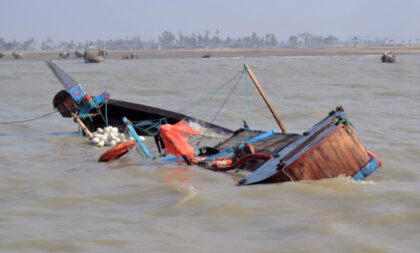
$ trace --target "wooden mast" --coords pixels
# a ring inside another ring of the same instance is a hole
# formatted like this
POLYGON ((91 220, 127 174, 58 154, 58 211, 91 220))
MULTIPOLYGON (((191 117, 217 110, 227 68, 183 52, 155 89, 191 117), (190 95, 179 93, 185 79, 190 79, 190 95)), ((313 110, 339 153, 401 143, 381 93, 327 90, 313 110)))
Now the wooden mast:
POLYGON ((287 131, 285 127, 281 121, 279 116, 274 110, 271 103, 265 93, 255 76, 251 69, 250 68, 247 64, 244 64, 244 67, 254 84, 271 112, 281 130, 284 135, 285 133, 286 135, 287 131))

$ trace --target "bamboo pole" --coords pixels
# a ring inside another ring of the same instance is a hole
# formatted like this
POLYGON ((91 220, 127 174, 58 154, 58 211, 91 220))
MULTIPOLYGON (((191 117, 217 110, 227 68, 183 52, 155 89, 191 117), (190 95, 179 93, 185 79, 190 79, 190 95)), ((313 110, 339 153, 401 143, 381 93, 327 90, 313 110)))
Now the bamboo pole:
POLYGON ((257 89, 262 97, 264 101, 268 107, 277 123, 283 134, 286 134, 287 132, 286 128, 285 127, 281 121, 279 116, 274 110, 271 103, 265 93, 255 76, 253 72, 247 64, 244 64, 244 68, 247 72, 257 89))
POLYGON ((79 126, 89 139, 92 139, 93 137, 93 135, 81 120, 75 113, 71 112, 72 117, 73 119, 79 126))

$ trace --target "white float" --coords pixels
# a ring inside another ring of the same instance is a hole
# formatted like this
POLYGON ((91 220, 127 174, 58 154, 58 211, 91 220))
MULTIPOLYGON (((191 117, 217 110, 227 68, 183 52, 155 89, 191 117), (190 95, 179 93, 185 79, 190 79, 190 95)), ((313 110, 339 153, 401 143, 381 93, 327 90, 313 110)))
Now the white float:
MULTIPOLYGON (((97 128, 96 132, 92 132, 93 139, 92 137, 91 142, 92 144, 97 146, 98 147, 110 146, 114 146, 128 139, 126 135, 123 133, 119 132, 118 127, 109 126, 102 129, 103 128, 97 128)), ((146 140, 143 136, 139 136, 142 141, 146 140)))

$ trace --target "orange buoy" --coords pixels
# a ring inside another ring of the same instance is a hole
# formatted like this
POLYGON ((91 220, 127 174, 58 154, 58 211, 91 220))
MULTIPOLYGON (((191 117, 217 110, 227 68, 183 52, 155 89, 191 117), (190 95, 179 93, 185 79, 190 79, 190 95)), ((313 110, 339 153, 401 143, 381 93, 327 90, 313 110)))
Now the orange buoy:
POLYGON ((136 143, 134 140, 127 140, 129 141, 122 142, 111 148, 101 155, 99 159, 99 162, 106 162, 117 159, 124 155, 137 144, 136 143))

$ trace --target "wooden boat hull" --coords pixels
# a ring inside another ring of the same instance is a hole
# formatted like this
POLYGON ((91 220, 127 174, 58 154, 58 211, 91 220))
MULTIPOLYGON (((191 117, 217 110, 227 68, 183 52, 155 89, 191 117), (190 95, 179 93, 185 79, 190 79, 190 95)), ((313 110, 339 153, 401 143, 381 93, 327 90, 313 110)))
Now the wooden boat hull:
POLYGON ((370 171, 366 176, 378 168, 379 164, 376 159, 370 155, 368 150, 362 145, 354 129, 346 118, 342 108, 337 108, 337 110, 330 113, 330 115, 314 126, 310 131, 305 133, 294 141, 277 152, 276 156, 260 165, 253 173, 239 182, 239 185, 247 185, 261 183, 273 183, 304 180, 314 180, 337 177, 341 175, 353 177, 356 176, 356 180, 362 178, 358 173, 365 168, 370 171))
MULTIPOLYGON (((195 118, 179 113, 145 105, 112 99, 108 99, 105 105, 100 107, 101 114, 98 114, 90 118, 86 118, 82 120, 89 130, 94 131, 99 127, 104 128, 107 124, 119 128, 122 132, 126 126, 122 119, 124 117, 128 118, 131 122, 135 122, 135 129, 138 134, 148 136, 155 132, 159 131, 159 121, 163 120, 167 123, 174 124, 182 120, 186 121, 188 124, 207 129, 209 129, 218 134, 225 136, 232 134, 232 130, 195 118)), ((96 111, 95 109, 90 112, 94 115, 96 111)))
POLYGON ((341 175, 350 176, 354 175, 364 166, 369 162, 370 158, 366 150, 360 142, 356 134, 350 127, 340 124, 325 137, 318 142, 313 144, 314 146, 302 154, 292 163, 284 167, 272 178, 268 179, 276 182, 306 180, 317 180, 325 178, 333 178, 341 175), (350 130, 353 134, 348 134, 350 130))
POLYGON ((63 117, 72 117, 71 113, 78 115, 86 127, 91 131, 95 131, 99 127, 103 128, 108 125, 118 127, 120 131, 125 131, 125 124, 122 119, 126 117, 132 122, 138 134, 149 136, 159 131, 159 126, 158 121, 162 120, 165 123, 175 124, 181 120, 184 120, 194 128, 202 128, 208 130, 208 135, 215 134, 225 137, 232 134, 232 130, 183 114, 150 106, 113 99, 108 99, 109 95, 101 95, 93 98, 96 103, 92 106, 86 99, 87 95, 81 85, 51 61, 47 61, 46 64, 61 83, 66 90, 62 90, 56 94, 53 100, 53 106, 58 109, 63 117))

